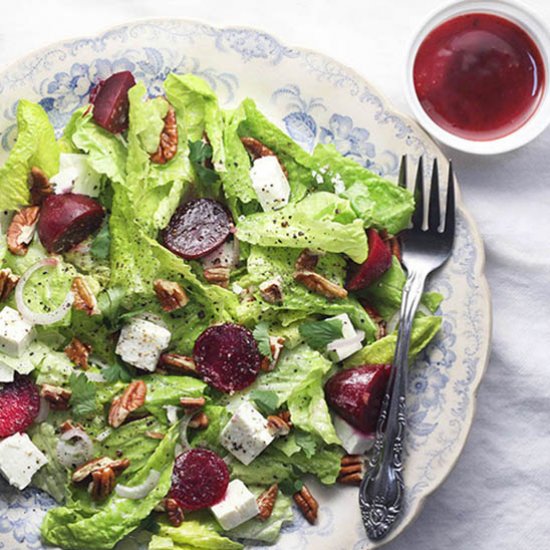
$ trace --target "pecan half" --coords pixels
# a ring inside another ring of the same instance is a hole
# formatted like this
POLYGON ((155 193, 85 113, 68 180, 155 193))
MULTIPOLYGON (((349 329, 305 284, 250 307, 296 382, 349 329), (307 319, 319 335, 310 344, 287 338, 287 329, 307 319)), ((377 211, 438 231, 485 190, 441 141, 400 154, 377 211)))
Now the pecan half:
POLYGON ((89 492, 93 500, 103 500, 112 493, 116 482, 115 479, 115 473, 111 467, 106 467, 92 472, 92 480, 89 487, 89 492))
POLYGON ((171 525, 175 527, 179 527, 183 523, 184 519, 184 511, 180 506, 175 499, 169 498, 165 498, 163 504, 165 510, 169 521, 171 525))
POLYGON ((289 434, 292 427, 292 424, 290 420, 290 413, 287 411, 285 412, 289 414, 282 413, 275 415, 269 415, 267 418, 268 428, 272 435, 277 436, 285 436, 289 434))
POLYGON ((228 288, 229 284, 230 276, 231 271, 229 267, 223 266, 213 266, 215 267, 204 268, 203 274, 205 278, 209 283, 218 285, 224 288, 228 288))
POLYGON ((143 434, 147 437, 151 439, 160 440, 164 439, 165 435, 165 434, 158 432, 151 431, 147 431, 143 434))
POLYGON ((302 250, 295 263, 295 269, 298 271, 314 271, 319 261, 320 254, 315 252, 307 248, 302 250))
POLYGON ((271 304, 277 304, 282 303, 284 299, 283 288, 283 279, 279 276, 272 277, 273 278, 263 282, 258 286, 260 293, 261 297, 267 302, 271 304))
POLYGON ((60 431, 62 434, 74 429, 79 429, 84 431, 84 427, 79 423, 75 423, 70 419, 66 419, 59 427, 60 431))
POLYGON ((88 361, 89 356, 92 350, 92 346, 85 344, 75 337, 74 336, 70 343, 65 347, 64 351, 67 357, 83 370, 87 370, 89 366, 88 361))
POLYGON ((41 206, 44 200, 54 192, 53 188, 44 172, 39 167, 32 167, 28 177, 28 184, 30 189, 31 203, 36 206, 41 206))
POLYGON ((322 295, 330 299, 342 299, 347 297, 348 293, 344 288, 330 281, 321 275, 312 271, 298 271, 294 273, 294 279, 305 286, 311 291, 322 295))
POLYGON ((262 359, 260 369, 266 372, 273 371, 277 364, 284 346, 285 339, 283 337, 269 336, 269 341, 271 352, 271 358, 264 356, 262 359))
POLYGON ((7 231, 7 241, 8 249, 12 254, 22 256, 26 255, 29 245, 33 239, 40 211, 39 206, 29 206, 23 208, 14 215, 7 231))
POLYGON ((0 269, 0 302, 6 301, 10 296, 12 292, 17 284, 19 280, 19 276, 15 275, 10 268, 0 269))
POLYGON ((338 483, 350 485, 359 485, 363 479, 364 469, 364 460, 362 456, 358 455, 344 455, 341 460, 341 466, 337 481, 338 483))
POLYGON ((69 403, 72 393, 70 390, 60 387, 48 384, 42 384, 40 392, 40 396, 45 399, 53 410, 69 410, 69 403))
POLYGON ((71 287, 74 297, 73 308, 83 311, 89 315, 96 315, 101 313, 97 305, 97 301, 95 296, 92 292, 85 280, 81 277, 75 277, 71 287))
POLYGON ((146 384, 141 380, 137 380, 132 382, 120 396, 114 399, 111 405, 108 417, 108 422, 112 427, 117 428, 124 423, 130 414, 132 412, 141 407, 145 402, 147 390, 146 384))
POLYGON ((279 489, 277 482, 270 487, 262 493, 261 493, 257 499, 257 503, 259 511, 258 518, 262 521, 267 520, 271 515, 273 511, 278 494, 279 489))
POLYGON ((207 415, 204 412, 200 411, 193 416, 188 425, 189 428, 196 429, 206 429, 209 424, 209 420, 207 415))
POLYGON ((184 355, 173 353, 165 353, 160 356, 159 366, 169 371, 179 375, 187 374, 192 375, 197 375, 196 366, 192 358, 184 355))
POLYGON ((157 298, 163 310, 167 312, 171 312, 183 308, 190 301, 184 289, 177 283, 162 279, 156 279, 153 284, 157 298))
POLYGON ((293 495, 293 498, 302 513, 307 520, 311 524, 315 524, 317 517, 319 507, 317 502, 305 484, 304 483, 301 490, 293 495))
POLYGON ((377 331, 375 337, 376 340, 383 338, 387 333, 385 320, 383 319, 375 308, 367 304, 363 303, 363 307, 368 314, 371 318, 377 325, 377 331))
POLYGON ((178 130, 175 110, 170 104, 164 120, 164 127, 161 133, 159 146, 155 152, 150 155, 151 162, 159 164, 164 164, 172 159, 176 155, 178 148, 178 130))
POLYGON ((206 404, 206 399, 203 397, 196 397, 198 398, 190 397, 181 397, 180 400, 180 404, 183 408, 186 414, 189 414, 196 411, 202 407, 206 404))
POLYGON ((80 483, 92 476, 93 472, 101 470, 108 467, 112 469, 115 475, 120 475, 125 469, 129 467, 130 463, 129 459, 123 459, 115 460, 108 457, 101 457, 92 460, 82 465, 73 472, 72 477, 72 481, 75 483, 80 483))
POLYGON ((255 138, 251 137, 242 137, 241 141, 244 147, 252 159, 253 160, 268 156, 272 156, 276 157, 282 170, 288 179, 288 172, 286 168, 274 151, 261 142, 255 138))

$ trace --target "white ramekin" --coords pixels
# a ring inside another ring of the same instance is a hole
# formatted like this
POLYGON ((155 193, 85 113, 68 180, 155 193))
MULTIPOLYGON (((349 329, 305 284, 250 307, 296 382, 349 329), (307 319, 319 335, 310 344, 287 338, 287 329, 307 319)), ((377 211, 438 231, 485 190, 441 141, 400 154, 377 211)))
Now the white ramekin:
POLYGON ((455 149, 474 154, 487 155, 502 153, 521 147, 539 135, 550 123, 550 32, 540 19, 530 12, 523 4, 508 0, 494 0, 486 1, 462 0, 445 6, 429 16, 414 37, 409 47, 406 65, 405 87, 408 102, 417 120, 434 138, 455 149), (467 13, 488 13, 501 16, 515 22, 528 33, 540 50, 545 70, 545 86, 539 106, 527 122, 510 134, 494 140, 478 141, 459 137, 445 130, 434 122, 423 109, 416 94, 413 77, 413 68, 418 48, 428 33, 443 22, 452 18, 467 13))

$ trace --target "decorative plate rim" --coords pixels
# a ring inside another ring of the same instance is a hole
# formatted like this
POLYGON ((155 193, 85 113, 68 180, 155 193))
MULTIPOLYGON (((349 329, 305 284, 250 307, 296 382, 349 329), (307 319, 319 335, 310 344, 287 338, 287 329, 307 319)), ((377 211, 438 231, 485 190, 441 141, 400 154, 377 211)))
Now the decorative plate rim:
MULTIPOLYGON (((288 45, 276 34, 259 27, 247 25, 234 25, 222 26, 197 18, 158 16, 133 18, 117 24, 99 28, 95 33, 81 35, 70 35, 42 46, 34 48, 19 57, 0 66, 0 75, 9 73, 22 63, 32 59, 57 47, 63 48, 68 43, 83 40, 93 40, 112 32, 137 24, 157 23, 164 22, 173 24, 177 23, 202 26, 221 31, 238 30, 260 33, 273 39, 280 45, 293 51, 313 54, 333 63, 365 85, 376 94, 386 112, 395 115, 408 124, 424 142, 429 142, 438 153, 445 156, 437 142, 408 114, 404 114, 394 107, 393 103, 359 71, 324 52, 309 47, 288 45)), ((464 204, 457 177, 457 186, 456 205, 470 230, 475 245, 476 255, 474 270, 480 289, 480 294, 485 314, 483 326, 484 332, 481 339, 482 345, 479 354, 481 362, 472 385, 472 397, 457 448, 444 475, 416 501, 410 511, 405 525, 398 525, 395 535, 377 544, 377 548, 395 540, 418 518, 428 498, 444 483, 454 469, 464 449, 471 431, 477 407, 477 399, 480 386, 488 367, 491 349, 493 320, 491 292, 485 271, 486 257, 483 241, 476 222, 464 204)))

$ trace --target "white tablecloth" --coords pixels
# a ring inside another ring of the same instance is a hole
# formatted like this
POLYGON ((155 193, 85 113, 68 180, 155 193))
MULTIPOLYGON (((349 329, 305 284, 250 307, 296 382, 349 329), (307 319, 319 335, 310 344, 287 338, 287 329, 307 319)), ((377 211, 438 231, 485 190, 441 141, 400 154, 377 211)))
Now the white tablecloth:
MULTIPOLYGON (((550 236, 550 130, 522 150, 497 157, 483 158, 453 153, 465 201, 478 223, 486 244, 487 272, 493 295, 494 315, 494 349, 486 376, 480 390, 476 419, 462 458, 443 486, 431 497, 418 520, 396 541, 388 545, 388 550, 525 550, 550 548, 550 265, 548 240, 550 236)), ((283 42, 323 51, 359 71, 391 98, 397 106, 407 112, 402 83, 405 40, 425 16, 440 3, 436 0, 278 0, 274 1, 234 0, 22 0, 5 2, 0 22, 0 65, 4 65, 35 48, 63 38, 96 33, 104 28, 133 18, 169 15, 198 19, 220 25, 250 25, 278 35, 283 42)), ((550 3, 546 0, 529 0, 529 5, 550 25, 550 3)))

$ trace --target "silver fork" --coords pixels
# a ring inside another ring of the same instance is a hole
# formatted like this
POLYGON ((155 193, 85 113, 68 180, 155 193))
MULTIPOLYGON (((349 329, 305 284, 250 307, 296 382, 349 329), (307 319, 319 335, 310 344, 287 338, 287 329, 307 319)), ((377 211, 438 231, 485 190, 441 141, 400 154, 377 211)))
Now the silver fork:
MULTIPOLYGON (((413 321, 428 275, 443 265, 450 255, 453 246, 455 229, 455 187, 452 163, 449 164, 445 218, 441 216, 437 159, 434 160, 429 201, 425 206, 424 191, 423 160, 421 156, 418 165, 415 188, 416 205, 411 226, 404 234, 402 240, 402 259, 407 272, 407 277, 403 290, 399 328, 392 372, 382 406, 377 428, 374 450, 367 474, 360 487, 359 500, 363 522, 369 539, 380 540, 390 532, 403 511, 404 495, 403 466, 403 451, 406 428, 406 396, 408 376, 408 357, 413 321)), ((407 187, 406 155, 401 162, 399 185, 407 187)))

